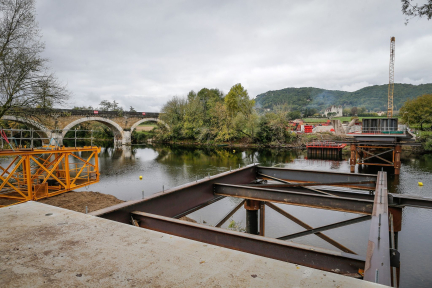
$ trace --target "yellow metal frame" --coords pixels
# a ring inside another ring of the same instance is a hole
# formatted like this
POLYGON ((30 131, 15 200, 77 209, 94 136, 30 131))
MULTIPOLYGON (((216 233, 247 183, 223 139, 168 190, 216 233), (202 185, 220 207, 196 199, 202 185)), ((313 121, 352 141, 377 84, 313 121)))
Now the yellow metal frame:
POLYGON ((12 161, 5 168, 0 165, 0 207, 17 204, 32 200, 37 200, 53 196, 86 186, 99 182, 100 173, 99 172, 98 154, 100 151, 100 147, 65 148, 48 147, 45 149, 30 149, 8 150, 0 150, 0 157, 13 157, 12 161), (88 152, 89 156, 85 158, 78 157, 77 152, 88 152))

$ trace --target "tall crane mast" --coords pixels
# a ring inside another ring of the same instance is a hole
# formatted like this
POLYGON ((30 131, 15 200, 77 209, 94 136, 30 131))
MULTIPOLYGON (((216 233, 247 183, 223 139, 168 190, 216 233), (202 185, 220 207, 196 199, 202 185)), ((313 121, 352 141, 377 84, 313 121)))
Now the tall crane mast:
POLYGON ((393 117, 393 104, 394 84, 394 72, 395 52, 395 37, 391 37, 390 46, 390 55, 389 72, 389 76, 388 97, 388 104, 387 117, 389 118, 393 117))

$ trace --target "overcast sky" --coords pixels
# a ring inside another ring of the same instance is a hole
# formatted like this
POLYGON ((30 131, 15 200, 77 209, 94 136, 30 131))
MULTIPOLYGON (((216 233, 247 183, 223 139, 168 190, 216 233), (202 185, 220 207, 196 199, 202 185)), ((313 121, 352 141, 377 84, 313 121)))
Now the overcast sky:
POLYGON ((97 106, 101 100, 116 100, 127 109, 132 105, 138 111, 159 111, 165 102, 175 95, 184 96, 191 90, 197 91, 204 87, 218 88, 227 93, 234 84, 241 83, 248 91, 251 98, 266 91, 292 87, 315 87, 351 91, 367 86, 388 83, 389 45, 391 36, 396 36, 395 83, 419 84, 432 82, 432 22, 425 19, 414 19, 406 26, 401 10, 401 2, 397 0, 375 1, 297 1, 237 1, 197 0, 193 1, 95 0, 37 0, 37 17, 46 46, 45 56, 50 59, 50 66, 61 82, 65 83, 72 94, 68 107, 88 105, 97 106))

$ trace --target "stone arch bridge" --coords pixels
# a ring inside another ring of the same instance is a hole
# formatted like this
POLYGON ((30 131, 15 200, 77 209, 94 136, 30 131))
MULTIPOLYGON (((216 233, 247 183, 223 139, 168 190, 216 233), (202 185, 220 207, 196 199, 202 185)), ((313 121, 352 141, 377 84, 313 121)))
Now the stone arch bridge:
POLYGON ((84 122, 95 121, 106 125, 113 131, 114 137, 115 144, 127 145, 131 145, 131 135, 138 125, 145 122, 159 122, 163 124, 169 129, 169 127, 163 121, 159 120, 159 113, 147 112, 125 112, 109 111, 87 110, 63 109, 52 109, 48 110, 40 109, 33 109, 31 115, 35 115, 35 117, 16 116, 4 115, 1 119, 25 124, 29 127, 35 129, 37 134, 43 138, 54 138, 61 146, 63 143, 63 139, 68 131, 75 126, 84 122))

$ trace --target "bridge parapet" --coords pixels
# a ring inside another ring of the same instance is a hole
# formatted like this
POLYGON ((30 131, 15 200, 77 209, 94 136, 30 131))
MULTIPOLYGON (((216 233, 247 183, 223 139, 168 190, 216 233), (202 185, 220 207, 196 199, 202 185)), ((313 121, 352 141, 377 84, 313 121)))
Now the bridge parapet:
POLYGON ((95 121, 107 125, 113 132, 115 136, 115 141, 127 145, 131 145, 131 134, 136 127, 143 122, 150 121, 160 122, 170 129, 163 121, 159 120, 160 113, 150 112, 135 112, 113 111, 88 110, 66 109, 44 109, 37 108, 33 109, 28 109, 28 115, 36 115, 38 120, 22 117, 9 116, 5 115, 2 119, 26 124, 30 124, 45 131, 56 139, 61 143, 63 138, 68 131, 78 124, 91 121, 95 121))
POLYGON ((116 111, 105 111, 94 109, 96 110, 90 110, 68 109, 51 109, 36 108, 32 109, 25 109, 25 111, 31 112, 28 114, 37 115, 55 115, 60 117, 79 116, 88 116, 111 117, 126 117, 131 118, 129 117, 142 118, 158 118, 161 113, 153 112, 138 112, 116 111))

